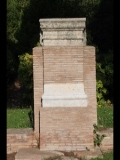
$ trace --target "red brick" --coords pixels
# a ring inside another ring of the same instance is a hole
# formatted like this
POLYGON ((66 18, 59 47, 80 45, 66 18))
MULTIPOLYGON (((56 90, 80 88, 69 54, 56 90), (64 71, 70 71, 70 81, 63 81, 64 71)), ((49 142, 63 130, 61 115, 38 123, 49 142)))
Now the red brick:
POLYGON ((36 87, 34 90, 34 112, 37 113, 40 109, 40 118, 35 116, 35 131, 38 130, 39 124, 40 120, 40 149, 55 150, 63 150, 61 149, 69 150, 73 149, 76 150, 85 148, 86 146, 89 148, 93 148, 93 122, 97 122, 96 101, 96 85, 95 52, 95 48, 90 46, 84 47, 42 47, 34 48, 33 53, 33 61, 34 69, 33 67, 34 75, 34 86, 36 87), (70 108, 60 108, 59 106, 55 106, 58 108, 42 108, 40 103, 41 97, 43 93, 43 87, 39 87, 47 83, 78 83, 80 82, 83 81, 85 89, 85 93, 87 94, 88 98, 88 108, 77 108, 74 106, 70 108), (42 57, 43 55, 43 60, 42 57), (43 73, 43 78, 42 76, 43 73))

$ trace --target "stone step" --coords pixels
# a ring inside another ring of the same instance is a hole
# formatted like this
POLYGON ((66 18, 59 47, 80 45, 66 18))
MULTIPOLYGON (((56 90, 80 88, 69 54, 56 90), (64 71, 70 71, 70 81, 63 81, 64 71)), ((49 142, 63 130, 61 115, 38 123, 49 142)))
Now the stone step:
POLYGON ((94 152, 88 151, 74 151, 72 155, 71 156, 70 152, 66 152, 62 151, 64 152, 56 151, 41 151, 37 148, 21 148, 23 149, 19 149, 19 150, 15 156, 15 160, 46 160, 44 159, 52 157, 55 158, 56 156, 56 159, 60 159, 60 156, 62 160, 78 160, 81 158, 79 157, 84 158, 87 160, 90 160, 92 158, 97 158, 95 157, 103 158, 102 154, 99 149, 95 150, 94 152))
POLYGON ((57 156, 59 156, 57 155, 61 156, 65 154, 55 151, 41 151, 37 148, 21 148, 23 149, 19 149, 19 150, 15 156, 15 160, 44 160, 46 158, 57 156))

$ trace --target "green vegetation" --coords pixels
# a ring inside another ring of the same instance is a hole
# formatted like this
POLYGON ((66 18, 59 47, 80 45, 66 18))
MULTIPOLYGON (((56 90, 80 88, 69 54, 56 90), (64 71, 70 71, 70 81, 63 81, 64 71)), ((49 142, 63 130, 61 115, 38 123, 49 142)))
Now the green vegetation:
POLYGON ((100 147, 105 136, 106 138, 106 135, 104 134, 101 135, 97 132, 99 131, 99 127, 95 124, 93 125, 94 127, 94 131, 93 129, 94 137, 94 144, 95 148, 96 146, 100 147))
POLYGON ((113 51, 112 53, 110 50, 109 55, 97 55, 96 60, 97 60, 96 69, 96 77, 97 83, 96 83, 97 99, 97 103, 98 107, 106 106, 107 104, 107 106, 112 104, 113 102, 113 51))
POLYGON ((98 107, 97 110, 97 114, 98 118, 97 116, 98 121, 98 125, 102 127, 106 127, 110 128, 111 127, 112 129, 113 125, 113 107, 109 107, 105 106, 107 107, 98 107))
POLYGON ((27 53, 24 54, 19 56, 19 63, 18 72, 18 76, 19 80, 23 83, 22 84, 21 83, 22 87, 24 90, 22 97, 24 105, 25 106, 30 107, 28 106, 33 106, 33 60, 32 55, 31 55, 27 53))
POLYGON ((32 122, 30 117, 31 111, 30 109, 22 108, 23 109, 16 108, 18 109, 14 108, 16 109, 11 108, 13 109, 7 109, 7 128, 30 128, 32 127, 32 123, 30 122, 32 122))
POLYGON ((103 158, 93 158, 90 160, 113 160, 113 151, 109 151, 111 152, 103 152, 103 158))
POLYGON ((86 25, 87 41, 87 45, 91 45, 95 46, 96 50, 96 62, 97 90, 97 101, 99 107, 104 106, 106 103, 109 104, 113 103, 113 43, 113 0, 88 0, 90 1, 82 0, 32 0, 34 1, 26 0, 19 0, 21 1, 13 0, 8 0, 7 3, 7 85, 10 86, 15 80, 18 76, 22 83, 25 90, 23 100, 26 106, 32 105, 34 99, 29 97, 34 96, 32 91, 33 85, 32 83, 33 79, 32 73, 33 71, 31 66, 29 69, 29 74, 24 72, 27 68, 26 61, 23 60, 23 56, 27 53, 32 56, 32 48, 38 45, 39 39, 39 31, 40 33, 39 20, 41 18, 71 18, 86 17, 86 25), (23 77, 27 75, 27 79, 25 81, 25 77, 23 77), (22 70, 24 65, 24 71, 22 70), (28 91, 30 94, 32 95, 28 95, 28 91))

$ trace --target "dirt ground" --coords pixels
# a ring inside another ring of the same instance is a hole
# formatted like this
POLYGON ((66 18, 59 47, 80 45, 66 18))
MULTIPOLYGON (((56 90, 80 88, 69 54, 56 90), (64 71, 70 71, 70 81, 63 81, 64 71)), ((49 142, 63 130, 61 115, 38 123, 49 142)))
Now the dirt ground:
MULTIPOLYGON (((12 153, 8 154, 7 155, 7 160, 15 160, 15 156, 17 152, 12 153)), ((64 156, 73 156, 73 152, 69 152, 63 151, 61 152, 64 153, 64 156)))
POLYGON ((7 154, 7 160, 15 160, 15 158, 16 152, 9 154, 7 154))
MULTIPOLYGON (((17 152, 12 153, 8 154, 7 155, 7 160, 15 160, 15 156, 17 152)), ((63 152, 65 156, 70 156, 70 152, 68 155, 68 153, 63 151, 62 154, 63 152)))

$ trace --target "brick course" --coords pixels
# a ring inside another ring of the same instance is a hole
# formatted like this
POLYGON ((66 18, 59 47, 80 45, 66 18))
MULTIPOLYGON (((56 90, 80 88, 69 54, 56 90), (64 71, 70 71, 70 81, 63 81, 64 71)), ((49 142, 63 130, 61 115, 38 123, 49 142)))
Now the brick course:
POLYGON ((33 129, 29 128, 25 129, 7 129, 7 155, 8 153, 19 152, 17 151, 21 148, 34 148, 38 147, 38 143, 33 131, 33 129))
MULTIPOLYGON (((26 128, 28 129, 7 129, 7 154, 15 152, 19 152, 17 151, 21 148, 37 148, 38 146, 38 141, 37 141, 35 136, 33 130, 29 128, 30 129, 26 128)), ((102 150, 105 151, 113 149, 113 129, 111 128, 106 130, 100 131, 99 130, 99 134, 105 134, 106 136, 103 140, 101 147, 102 150)), ((66 134, 69 140, 70 141, 66 143, 67 148, 68 147, 70 146, 72 141, 70 140, 74 140, 74 142, 71 148, 74 150, 78 145, 80 149, 79 141, 76 141, 75 140, 74 136, 78 133, 78 140, 81 136, 80 135, 79 133, 84 134, 84 132, 86 131, 82 130, 82 126, 81 128, 81 131, 77 130, 78 129, 71 131, 73 132, 66 132, 66 134), (73 138, 72 139, 69 137, 73 136, 73 138)), ((59 147, 64 147, 61 149, 65 148, 65 142, 67 140, 65 136, 64 137, 62 136, 61 138, 64 142, 60 142, 59 147)), ((59 129, 60 130, 56 131, 56 137, 58 137, 58 140, 54 140, 54 144, 55 143, 59 141, 59 134, 65 134, 59 129)), ((49 142, 52 136, 52 131, 53 130, 49 131, 49 136, 47 136, 47 139, 49 142)), ((42 143, 44 139, 41 139, 41 143, 42 143)), ((45 146, 45 143, 42 145, 45 146)), ((66 126, 69 127, 69 126, 70 125, 66 126)), ((84 139, 83 143, 85 141, 84 139)), ((42 134, 41 135, 42 137, 42 134)))

